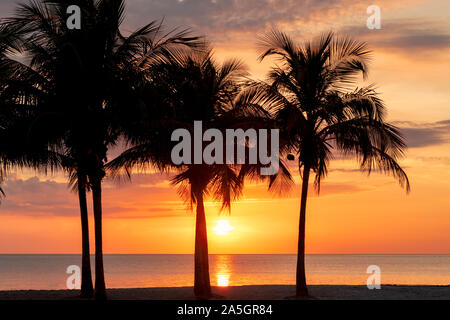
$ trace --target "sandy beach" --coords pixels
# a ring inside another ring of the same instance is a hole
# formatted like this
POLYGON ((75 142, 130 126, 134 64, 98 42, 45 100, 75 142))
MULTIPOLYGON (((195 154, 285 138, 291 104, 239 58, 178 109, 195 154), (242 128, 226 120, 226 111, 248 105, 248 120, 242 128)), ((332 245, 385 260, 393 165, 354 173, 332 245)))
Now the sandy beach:
MULTIPOLYGON (((315 299, 324 300, 444 300, 450 300, 450 286, 408 286, 386 285, 379 290, 370 290, 365 286, 335 285, 315 285, 310 287, 310 293, 315 299)), ((225 300, 283 300, 287 297, 292 296, 295 290, 294 286, 286 285, 267 285, 265 286, 247 286, 215 287, 213 290, 215 294, 221 296, 225 300)), ((194 299, 192 287, 173 287, 171 288, 143 288, 121 289, 108 289, 108 298, 112 300, 189 300, 194 299)), ((78 291, 66 290, 21 290, 17 291, 0 291, 0 300, 78 300, 78 291)))

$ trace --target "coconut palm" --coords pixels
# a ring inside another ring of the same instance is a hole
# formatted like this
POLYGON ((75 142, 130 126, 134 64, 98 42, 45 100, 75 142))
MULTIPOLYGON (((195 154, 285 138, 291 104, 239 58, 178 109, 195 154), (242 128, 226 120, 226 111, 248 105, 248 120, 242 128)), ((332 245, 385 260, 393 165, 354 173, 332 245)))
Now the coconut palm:
POLYGON ((144 123, 135 127, 127 139, 133 146, 112 162, 110 168, 117 171, 124 169, 129 173, 134 166, 155 166, 160 170, 176 171, 176 175, 171 179, 172 184, 178 186, 179 194, 191 205, 196 207, 195 254, 194 292, 197 297, 206 299, 212 296, 210 281, 208 255, 207 226, 204 202, 209 197, 222 203, 222 210, 229 209, 232 201, 242 194, 243 180, 238 167, 230 164, 194 164, 194 156, 192 151, 191 164, 174 164, 171 159, 171 151, 174 144, 170 142, 173 130, 183 128, 193 136, 194 128, 194 121, 202 121, 203 130, 214 128, 223 132, 227 128, 243 127, 244 117, 238 118, 238 114, 242 114, 237 105, 245 99, 239 95, 239 84, 246 72, 242 63, 236 60, 229 60, 220 65, 214 61, 210 49, 204 52, 181 52, 172 57, 170 63, 164 63, 153 70, 151 83, 147 89, 148 99, 147 108, 149 116, 144 116, 144 123), (142 128, 140 132, 136 131, 136 127, 142 128))
MULTIPOLYGON (((33 90, 31 83, 25 86, 21 84, 21 75, 26 71, 27 67, 10 57, 20 51, 21 43, 20 38, 14 29, 10 28, 4 24, 0 24, 0 164, 0 182, 4 179, 9 171, 19 168, 30 167, 34 169, 45 173, 48 170, 55 170, 61 167, 62 163, 62 156, 48 149, 46 141, 30 134, 29 129, 36 115, 35 100, 29 92, 33 90)), ((2 189, 0 189, 1 194, 5 195, 2 189)))
MULTIPOLYGON (((8 54, 13 52, 17 47, 16 41, 14 34, 5 27, 0 25, 0 89, 2 94, 6 87, 5 79, 8 75, 11 69, 11 59, 9 59, 8 54)), ((0 183, 2 183, 4 179, 6 174, 5 169, 4 160, 0 167, 0 183)), ((1 103, 2 122, 8 118, 2 114, 5 112, 5 104, 1 103)), ((0 186, 0 197, 5 195, 4 191, 0 186)), ((5 133, 5 126, 2 124, 0 128, 5 133)))
POLYGON ((2 168, 32 167, 41 171, 63 169, 70 173, 70 181, 78 193, 82 225, 82 270, 81 297, 91 297, 93 293, 92 277, 91 277, 87 206, 86 195, 86 179, 77 168, 76 160, 49 148, 48 136, 43 135, 33 127, 39 112, 38 107, 44 105, 43 101, 48 100, 50 92, 45 90, 46 79, 30 67, 9 57, 20 52, 23 46, 18 30, 4 23, 0 28, 1 52, 0 56, 1 84, 0 102, 2 114, 2 168))
MULTIPOLYGON (((164 33, 160 23, 152 22, 127 36, 123 35, 119 29, 124 17, 124 1, 119 0, 103 1, 86 0, 74 1, 32 1, 28 4, 19 5, 14 17, 5 20, 5 24, 16 31, 20 35, 24 53, 30 57, 30 62, 23 77, 27 83, 33 84, 34 92, 40 110, 34 128, 41 136, 48 137, 49 144, 75 164, 77 184, 80 191, 88 187, 92 192, 95 229, 95 297, 101 299, 106 297, 103 262, 101 185, 105 174, 104 166, 107 161, 107 150, 115 144, 119 136, 122 110, 128 107, 130 113, 137 102, 136 89, 146 81, 145 70, 149 69, 154 62, 159 62, 180 46, 194 46, 198 44, 197 38, 187 36, 187 30, 164 33), (66 7, 76 3, 81 9, 81 29, 69 30, 66 25, 66 7)), ((81 208, 84 211, 84 192, 79 192, 81 208)), ((87 219, 82 219, 85 231, 87 219)))
POLYGON ((354 89, 359 75, 367 76, 370 53, 365 43, 347 38, 338 38, 331 33, 323 36, 319 40, 298 44, 286 34, 277 30, 273 30, 258 41, 261 49, 260 61, 270 56, 276 58, 278 65, 272 68, 268 76, 268 83, 257 83, 252 90, 261 94, 258 103, 265 105, 273 115, 281 131, 282 150, 290 150, 293 154, 288 155, 292 161, 296 155, 302 180, 299 229, 297 273, 296 274, 296 296, 308 296, 305 272, 305 240, 306 208, 310 175, 315 173, 314 184, 319 192, 322 179, 327 175, 329 163, 336 151, 347 157, 355 157, 359 162, 361 170, 369 172, 376 170, 392 175, 409 191, 410 187, 407 175, 397 162, 402 155, 405 148, 404 140, 397 128, 385 121, 385 105, 372 86, 354 89))

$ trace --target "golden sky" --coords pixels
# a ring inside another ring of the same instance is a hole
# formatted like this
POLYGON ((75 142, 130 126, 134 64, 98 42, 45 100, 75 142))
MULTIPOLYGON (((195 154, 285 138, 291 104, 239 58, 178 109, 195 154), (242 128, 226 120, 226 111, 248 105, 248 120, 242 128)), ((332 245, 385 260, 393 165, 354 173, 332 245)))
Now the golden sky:
MULTIPOLYGON (((369 177, 359 172, 355 162, 348 160, 334 160, 319 197, 312 189, 308 203, 306 253, 450 253, 450 55, 450 4, 447 0, 424 1, 377 1, 382 13, 382 30, 368 30, 366 26, 366 8, 373 3, 369 1, 331 0, 290 1, 286 0, 224 0, 206 1, 128 0, 124 30, 131 30, 146 22, 164 17, 168 26, 191 26, 196 33, 207 35, 214 45, 217 58, 238 57, 245 61, 256 78, 263 78, 271 63, 257 63, 256 36, 276 25, 299 41, 307 40, 330 30, 367 41, 375 53, 369 78, 364 84, 375 83, 388 107, 389 119, 403 129, 409 144, 407 157, 400 162, 406 169, 412 184, 412 192, 408 196, 391 177, 374 174, 369 177)), ((104 188, 104 253, 192 253, 194 242, 194 217, 168 183, 169 176, 149 173, 134 176, 132 183, 106 181, 104 188)), ((46 176, 29 171, 20 171, 10 175, 4 186, 7 195, 0 207, 0 253, 79 253, 81 248, 80 221, 76 195, 67 188, 65 176, 58 174, 46 176)), ((249 184, 244 191, 244 197, 232 205, 231 214, 219 214, 219 206, 211 202, 206 203, 210 253, 296 253, 300 187, 298 182, 290 194, 279 198, 267 192, 264 184, 249 184), (212 229, 221 218, 227 220, 235 228, 226 235, 219 235, 212 229)), ((0 0, 2 16, 10 14, 13 8, 13 1, 0 0)), ((299 173, 293 168, 297 182, 299 173)))

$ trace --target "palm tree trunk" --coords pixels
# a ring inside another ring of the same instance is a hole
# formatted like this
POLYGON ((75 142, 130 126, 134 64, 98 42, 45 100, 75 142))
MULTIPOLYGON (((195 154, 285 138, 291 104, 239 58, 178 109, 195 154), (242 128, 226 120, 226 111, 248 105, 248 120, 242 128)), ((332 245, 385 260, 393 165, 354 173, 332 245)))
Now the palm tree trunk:
POLYGON ((211 298, 211 291, 209 271, 207 232, 205 212, 203 200, 203 196, 200 194, 197 198, 196 228, 195 241, 195 270, 194 289, 194 293, 197 298, 206 299, 211 298))
POLYGON ((302 189, 301 200, 300 215, 299 228, 298 251, 297 265, 296 280, 296 296, 303 297, 308 296, 308 290, 306 282, 305 263, 305 234, 306 206, 307 202, 308 188, 310 172, 310 166, 305 163, 303 170, 302 189))
POLYGON ((87 298, 91 298, 93 295, 93 287, 91 271, 90 256, 89 234, 88 217, 88 212, 86 194, 86 177, 83 175, 78 175, 78 191, 80 211, 81 218, 82 238, 82 263, 81 286, 81 297, 87 298))
POLYGON ((106 288, 105 283, 103 261, 102 238, 102 222, 101 183, 101 179, 95 179, 92 185, 93 203, 94 211, 95 233, 95 298, 99 300, 106 299, 106 288))

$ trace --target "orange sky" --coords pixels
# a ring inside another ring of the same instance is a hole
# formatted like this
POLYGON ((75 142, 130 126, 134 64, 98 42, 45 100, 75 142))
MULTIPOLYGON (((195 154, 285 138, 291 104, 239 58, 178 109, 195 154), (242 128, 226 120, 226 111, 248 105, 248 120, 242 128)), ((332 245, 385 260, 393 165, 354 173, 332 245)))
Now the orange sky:
MULTIPOLYGON (((448 1, 394 1, 377 1, 382 10, 382 30, 368 30, 365 26, 369 1, 310 1, 308 6, 302 5, 292 6, 291 1, 273 0, 256 7, 254 0, 243 3, 221 0, 200 7, 195 1, 155 1, 150 4, 129 0, 127 9, 129 14, 124 26, 127 30, 166 14, 168 25, 191 25, 197 32, 206 33, 214 43, 219 61, 227 57, 240 57, 247 63, 255 76, 262 78, 269 65, 256 62, 255 35, 276 24, 300 41, 330 29, 368 41, 375 52, 368 83, 376 83, 388 107, 389 119, 404 129, 410 147, 402 164, 406 168, 412 184, 412 192, 407 196, 392 178, 374 174, 369 177, 358 172, 355 162, 344 160, 332 161, 330 174, 324 183, 319 197, 312 191, 308 204, 306 253, 450 253, 450 59, 450 6, 448 1)), ((194 215, 188 212, 173 187, 169 186, 166 175, 150 174, 135 176, 131 184, 106 182, 104 193, 104 253, 192 253, 194 241, 194 215)), ((0 253, 79 253, 81 244, 76 194, 70 193, 63 175, 44 176, 25 171, 12 174, 3 186, 7 194, 0 207, 0 253)), ((298 183, 290 194, 279 199, 266 191, 266 185, 247 185, 242 199, 232 205, 231 215, 219 216, 217 204, 208 202, 206 206, 209 229, 210 253, 295 253, 296 249, 300 189, 298 183), (219 219, 227 219, 234 228, 227 236, 217 235, 212 229, 219 219)), ((1 12, 11 12, 12 1, 0 0, 1 12)))

